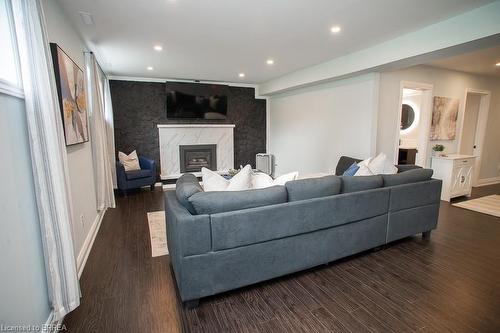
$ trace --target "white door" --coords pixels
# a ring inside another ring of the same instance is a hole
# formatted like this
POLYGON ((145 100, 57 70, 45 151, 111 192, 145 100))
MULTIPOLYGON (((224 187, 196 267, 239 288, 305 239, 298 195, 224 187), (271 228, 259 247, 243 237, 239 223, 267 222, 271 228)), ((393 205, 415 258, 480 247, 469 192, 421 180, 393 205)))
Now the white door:
POLYGON ((481 99, 481 95, 478 94, 468 93, 466 99, 466 103, 464 111, 463 128, 461 144, 459 150, 461 154, 468 155, 475 155, 477 126, 478 118, 480 107, 481 99))

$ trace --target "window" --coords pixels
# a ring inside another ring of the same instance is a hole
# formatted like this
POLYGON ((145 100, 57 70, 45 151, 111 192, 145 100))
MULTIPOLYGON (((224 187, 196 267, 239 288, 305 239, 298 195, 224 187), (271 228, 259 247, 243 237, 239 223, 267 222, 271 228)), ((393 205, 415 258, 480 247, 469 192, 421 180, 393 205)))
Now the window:
POLYGON ((20 75, 17 50, 14 32, 14 26, 12 17, 12 13, 9 0, 0 0, 0 79, 0 92, 16 95, 22 95, 20 75))

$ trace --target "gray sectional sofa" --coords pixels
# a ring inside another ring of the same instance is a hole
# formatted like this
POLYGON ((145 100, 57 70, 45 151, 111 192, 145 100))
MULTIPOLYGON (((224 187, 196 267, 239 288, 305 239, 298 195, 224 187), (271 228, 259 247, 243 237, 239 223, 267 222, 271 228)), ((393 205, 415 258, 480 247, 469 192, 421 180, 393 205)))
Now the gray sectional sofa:
MULTIPOLYGON (((181 299, 189 306, 196 306, 201 298, 320 265, 419 233, 428 236, 437 225, 442 181, 431 179, 432 170, 405 166, 399 168, 399 174, 357 177, 335 176, 291 181, 282 186, 275 186, 264 189, 233 192, 204 192, 195 176, 184 174, 177 182, 176 191, 165 191, 165 203, 168 246, 172 265, 181 299)), ((355 160, 343 156, 335 173, 339 175, 355 160)))

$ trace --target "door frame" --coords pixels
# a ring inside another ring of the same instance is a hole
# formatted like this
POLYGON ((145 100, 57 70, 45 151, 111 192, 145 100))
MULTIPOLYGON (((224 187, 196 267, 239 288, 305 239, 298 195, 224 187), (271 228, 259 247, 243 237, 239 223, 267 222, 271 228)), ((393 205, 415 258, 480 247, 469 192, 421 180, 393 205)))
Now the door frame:
POLYGON ((483 150, 484 141, 485 141, 487 121, 490 107, 491 91, 472 88, 465 88, 464 101, 461 106, 461 111, 459 133, 457 145, 457 151, 460 151, 462 141, 467 98, 468 94, 475 94, 481 96, 475 134, 474 143, 477 147, 474 151, 474 156, 476 156, 474 166, 474 172, 472 182, 472 186, 478 186, 483 150))
POLYGON ((418 151, 417 155, 418 159, 415 163, 424 167, 427 167, 429 163, 427 153, 430 132, 430 128, 432 117, 432 104, 433 90, 434 86, 433 84, 409 81, 403 81, 400 82, 400 89, 399 100, 397 108, 397 113, 396 132, 394 144, 394 164, 398 164, 401 116, 401 108, 403 100, 403 89, 407 88, 422 91, 422 102, 420 108, 420 129, 417 147, 418 151))

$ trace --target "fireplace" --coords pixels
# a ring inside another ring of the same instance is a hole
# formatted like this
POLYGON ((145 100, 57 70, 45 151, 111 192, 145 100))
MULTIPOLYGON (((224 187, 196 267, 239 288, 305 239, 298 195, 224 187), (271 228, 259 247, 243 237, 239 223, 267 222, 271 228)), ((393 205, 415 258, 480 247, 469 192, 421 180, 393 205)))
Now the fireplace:
POLYGON ((217 170, 216 149, 217 145, 213 144, 205 145, 198 144, 196 145, 179 145, 180 161, 180 173, 193 172, 197 172, 201 171, 202 166, 211 170, 217 170))

